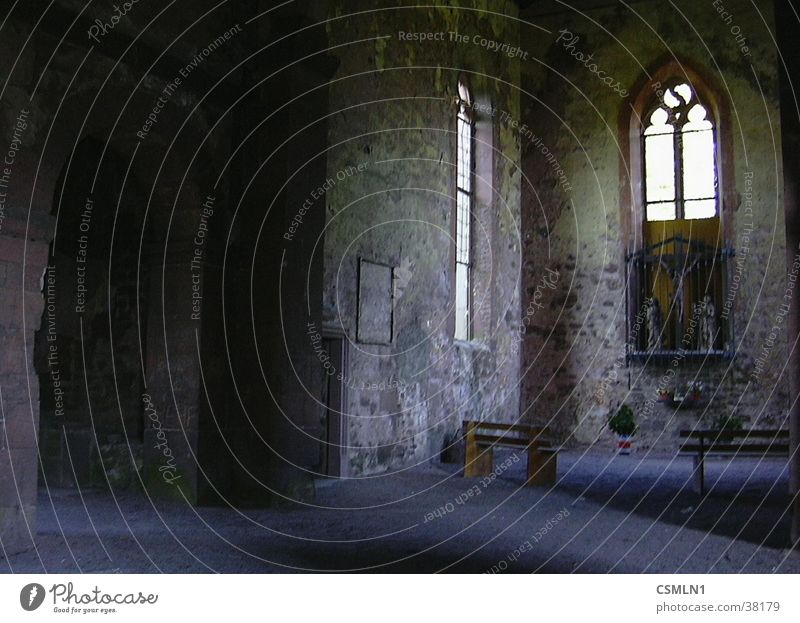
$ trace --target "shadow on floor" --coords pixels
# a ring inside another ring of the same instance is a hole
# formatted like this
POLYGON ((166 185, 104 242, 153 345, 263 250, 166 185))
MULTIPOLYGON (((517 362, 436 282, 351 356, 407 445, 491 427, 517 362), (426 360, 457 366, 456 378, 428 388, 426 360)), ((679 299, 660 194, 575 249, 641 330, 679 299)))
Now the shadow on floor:
POLYGON ((614 508, 669 523, 779 549, 788 548, 791 516, 791 497, 788 491, 788 472, 785 461, 771 458, 761 460, 750 457, 731 459, 709 459, 706 463, 706 494, 702 497, 692 488, 692 460, 688 457, 649 457, 644 462, 638 456, 585 455, 575 452, 564 453, 559 468, 559 489, 614 508))

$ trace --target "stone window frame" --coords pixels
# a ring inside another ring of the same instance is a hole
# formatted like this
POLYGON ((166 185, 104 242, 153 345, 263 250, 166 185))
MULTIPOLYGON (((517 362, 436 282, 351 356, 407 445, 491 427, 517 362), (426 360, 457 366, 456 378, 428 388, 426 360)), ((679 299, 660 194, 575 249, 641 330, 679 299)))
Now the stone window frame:
POLYGON ((473 281, 474 255, 472 247, 473 238, 472 231, 474 216, 476 189, 476 154, 475 150, 476 136, 476 116, 474 110, 474 94, 468 77, 462 74, 458 76, 455 121, 455 163, 452 238, 453 275, 452 279, 453 295, 453 312, 452 333, 454 341, 465 342, 471 341, 474 335, 473 298, 472 291, 473 281), (467 321, 463 333, 459 333, 456 317, 457 312, 458 282, 456 275, 459 265, 464 266, 467 272, 465 288, 467 311, 467 321), (461 160, 461 132, 462 124, 466 124, 469 129, 469 188, 463 188, 459 183, 459 172, 461 160), (466 232, 459 232, 459 200, 462 196, 466 198, 468 209, 468 227, 466 232), (459 242, 466 235, 467 251, 467 261, 459 260, 460 250, 459 242))
MULTIPOLYGON (((646 219, 645 208, 644 158, 642 136, 647 113, 652 110, 659 86, 665 89, 676 80, 689 83, 698 99, 709 111, 709 117, 715 129, 716 162, 718 179, 717 195, 718 199, 717 217, 720 222, 720 246, 733 255, 735 238, 734 213, 737 206, 733 140, 733 132, 737 119, 731 114, 727 86, 723 87, 712 78, 695 67, 691 62, 679 57, 669 56, 661 59, 640 77, 621 108, 619 120, 620 152, 620 206, 621 258, 623 266, 627 266, 627 259, 652 243, 645 238, 646 219)), ((634 299, 627 295, 626 348, 629 344, 632 323, 638 311, 634 299)), ((631 277, 626 271, 626 288, 639 287, 629 282, 631 277)), ((733 335, 733 310, 730 310, 730 335, 733 335)))
POLYGON ((701 103, 708 109, 712 123, 716 130, 716 160, 718 180, 718 216, 721 221, 722 235, 727 242, 733 239, 733 215, 736 194, 732 127, 736 120, 731 115, 725 91, 710 78, 702 74, 688 61, 672 58, 657 64, 656 68, 645 73, 639 80, 622 107, 620 122, 621 152, 620 171, 621 191, 621 227, 624 237, 625 252, 633 252, 641 249, 644 244, 645 209, 643 144, 641 139, 646 115, 652 107, 659 85, 667 85, 676 80, 689 83, 701 103))

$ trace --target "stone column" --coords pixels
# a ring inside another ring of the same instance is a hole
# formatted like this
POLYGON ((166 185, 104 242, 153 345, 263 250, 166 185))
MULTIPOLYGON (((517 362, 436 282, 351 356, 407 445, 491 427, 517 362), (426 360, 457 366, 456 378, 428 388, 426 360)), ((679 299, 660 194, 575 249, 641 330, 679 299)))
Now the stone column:
POLYGON ((42 290, 52 223, 45 208, 49 199, 40 189, 47 188, 42 172, 35 189, 33 181, 36 154, 33 125, 39 120, 25 98, 13 104, 14 97, 10 96, 2 103, 17 118, 12 126, 3 125, 0 134, 0 151, 2 158, 0 169, 0 546, 0 557, 32 548, 36 532, 35 517, 38 473, 39 381, 34 366, 34 336, 41 323, 44 304, 42 290))
POLYGON ((166 261, 160 256, 164 248, 152 251, 150 264, 151 276, 147 329, 146 385, 142 398, 144 414, 143 475, 148 492, 157 495, 184 496, 194 503, 198 501, 197 444, 199 422, 200 376, 195 343, 195 332, 201 326, 190 321, 191 283, 188 245, 181 245, 185 253, 171 246, 166 261))
POLYGON ((192 503, 213 503, 218 497, 210 482, 212 478, 219 493, 224 493, 224 474, 220 471, 225 449, 215 440, 219 438, 214 417, 222 419, 221 408, 212 416, 207 406, 206 391, 214 401, 216 373, 211 370, 224 355, 222 350, 209 354, 209 333, 221 330, 215 323, 211 328, 207 316, 216 314, 213 307, 220 305, 216 292, 219 268, 207 254, 212 229, 216 224, 216 211, 222 209, 222 198, 215 195, 201 197, 199 192, 186 192, 184 215, 174 229, 178 235, 168 241, 165 256, 162 238, 149 251, 150 289, 147 330, 146 387, 142 397, 144 416, 144 479, 149 491, 154 494, 188 499, 192 503))
MULTIPOLYGON (((785 216, 787 272, 791 272, 791 266, 800 244, 800 177, 800 155, 796 148, 800 141, 800 114, 792 85, 796 91, 800 85, 800 25, 787 3, 775 2, 776 18, 779 49, 787 66, 780 68, 780 94, 785 216)), ((790 303, 791 307, 787 325, 788 362, 786 368, 788 378, 790 403, 789 424, 791 434, 790 451, 790 491, 794 497, 791 534, 792 543, 796 547, 800 546, 800 338, 800 297, 794 296, 790 303)))
POLYGON ((27 240, 27 249, 24 236, 10 235, 11 224, 6 222, 0 235, 0 546, 0 557, 31 548, 35 534, 35 519, 38 463, 37 438, 39 419, 39 387, 38 378, 33 366, 33 334, 40 324, 43 307, 40 282, 47 259, 47 244, 27 240))

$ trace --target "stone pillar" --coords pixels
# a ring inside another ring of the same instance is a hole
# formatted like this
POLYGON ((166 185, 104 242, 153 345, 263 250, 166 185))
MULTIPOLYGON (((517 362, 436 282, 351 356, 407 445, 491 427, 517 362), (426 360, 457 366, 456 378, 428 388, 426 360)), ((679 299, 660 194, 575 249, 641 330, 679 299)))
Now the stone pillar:
MULTIPOLYGON (((790 492, 794 496, 791 535, 792 543, 796 546, 800 545, 800 297, 794 296, 790 304, 791 308, 788 316, 787 333, 787 361, 786 372, 788 377, 790 408, 789 414, 790 442, 790 492)), ((784 150, 784 186, 786 229, 786 255, 789 272, 800 243, 800 206, 798 202, 798 176, 800 176, 800 160, 795 152, 784 150)), ((784 132, 784 146, 796 145, 796 140, 800 140, 800 132, 792 139, 784 132)))
POLYGON ((3 102, 2 111, 11 111, 14 125, 1 124, 0 142, 3 164, 0 168, 0 546, 0 557, 32 548, 36 532, 35 517, 38 473, 39 382, 34 366, 34 337, 41 324, 43 308, 42 283, 48 256, 48 244, 52 223, 45 208, 50 198, 40 190, 48 187, 44 180, 47 175, 43 172, 35 189, 32 175, 36 171, 35 126, 39 119, 25 97, 9 95, 3 102))
MULTIPOLYGON (((792 86, 796 90, 800 84, 800 25, 787 3, 775 2, 778 46, 786 65, 780 68, 780 94, 785 216, 787 272, 791 272, 791 266, 800 244, 800 156, 795 147, 800 143, 800 115, 792 86)), ((790 491, 794 497, 791 534, 792 543, 797 548, 800 544, 800 297, 793 296, 787 326, 788 361, 786 368, 788 378, 790 399, 789 425, 791 434, 790 451, 790 491)))
POLYGON ((158 495, 188 499, 191 503, 204 504, 217 502, 219 494, 226 494, 225 449, 219 441, 217 426, 224 426, 224 401, 216 401, 216 368, 226 358, 213 333, 222 334, 218 323, 210 323, 207 316, 217 317, 216 309, 220 306, 218 291, 219 268, 208 254, 208 238, 215 223, 215 211, 223 209, 220 196, 201 197, 195 193, 188 193, 186 215, 178 228, 182 235, 168 242, 165 258, 163 240, 152 248, 150 254, 150 289, 147 330, 146 386, 142 398, 144 414, 143 467, 145 484, 149 492, 158 495), (207 392, 215 408, 214 413, 208 408, 207 392), (210 349, 209 339, 217 345, 210 349))
POLYGON ((35 534, 35 518, 38 468, 37 437, 39 421, 39 383, 33 364, 33 334, 40 324, 43 305, 40 282, 47 261, 47 244, 27 240, 27 249, 24 237, 5 233, 11 226, 7 221, 0 236, 0 546, 0 557, 31 548, 35 534))
POLYGON ((190 322, 192 289, 188 245, 182 245, 180 250, 172 244, 165 262, 162 256, 163 248, 152 251, 150 264, 151 278, 147 327, 146 385, 142 398, 144 413, 143 463, 143 478, 148 492, 155 495, 184 496, 194 503, 198 501, 197 447, 199 423, 200 373, 195 344, 199 323, 190 322))
MULTIPOLYGON (((318 244, 325 221, 325 201, 317 202, 297 227, 291 225, 310 193, 325 182, 327 133, 327 89, 323 87, 332 73, 331 59, 317 57, 292 66, 308 47, 325 49, 324 32, 313 31, 320 41, 304 39, 285 45, 246 72, 242 88, 254 90, 232 111, 232 143, 238 151, 230 172, 231 206, 239 206, 226 256, 225 292, 225 342, 217 357, 232 356, 215 403, 221 402, 220 395, 228 395, 224 434, 234 456, 231 471, 234 498, 256 505, 313 498, 313 476, 320 466, 323 434, 322 372, 307 334, 309 321, 321 327, 322 275, 322 245, 318 244), (269 74, 291 66, 289 70, 262 83, 269 74), (321 86, 304 97, 293 98, 321 86)), ((276 39, 300 27, 303 16, 290 14, 295 8, 288 7, 258 25, 265 30, 256 34, 250 43, 256 50, 266 37, 276 39)), ((221 318, 215 333, 222 334, 221 318)))

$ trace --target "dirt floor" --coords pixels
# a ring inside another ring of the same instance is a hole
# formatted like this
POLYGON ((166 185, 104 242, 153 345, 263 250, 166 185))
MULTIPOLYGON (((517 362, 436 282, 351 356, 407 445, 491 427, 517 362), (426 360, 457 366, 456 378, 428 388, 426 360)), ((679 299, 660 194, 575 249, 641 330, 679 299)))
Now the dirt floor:
POLYGON ((62 490, 40 491, 36 550, 0 559, 0 572, 227 572, 346 571, 395 572, 757 572, 800 572, 800 553, 786 551, 788 535, 788 478, 784 461, 746 458, 708 461, 707 474, 708 493, 704 499, 690 490, 691 459, 670 457, 641 459, 572 450, 559 454, 559 482, 554 489, 523 487, 524 457, 514 463, 512 454, 497 452, 495 471, 501 474, 490 483, 461 477, 457 466, 438 464, 361 480, 320 481, 314 506, 261 510, 192 507, 186 504, 149 499, 143 493, 62 490))

